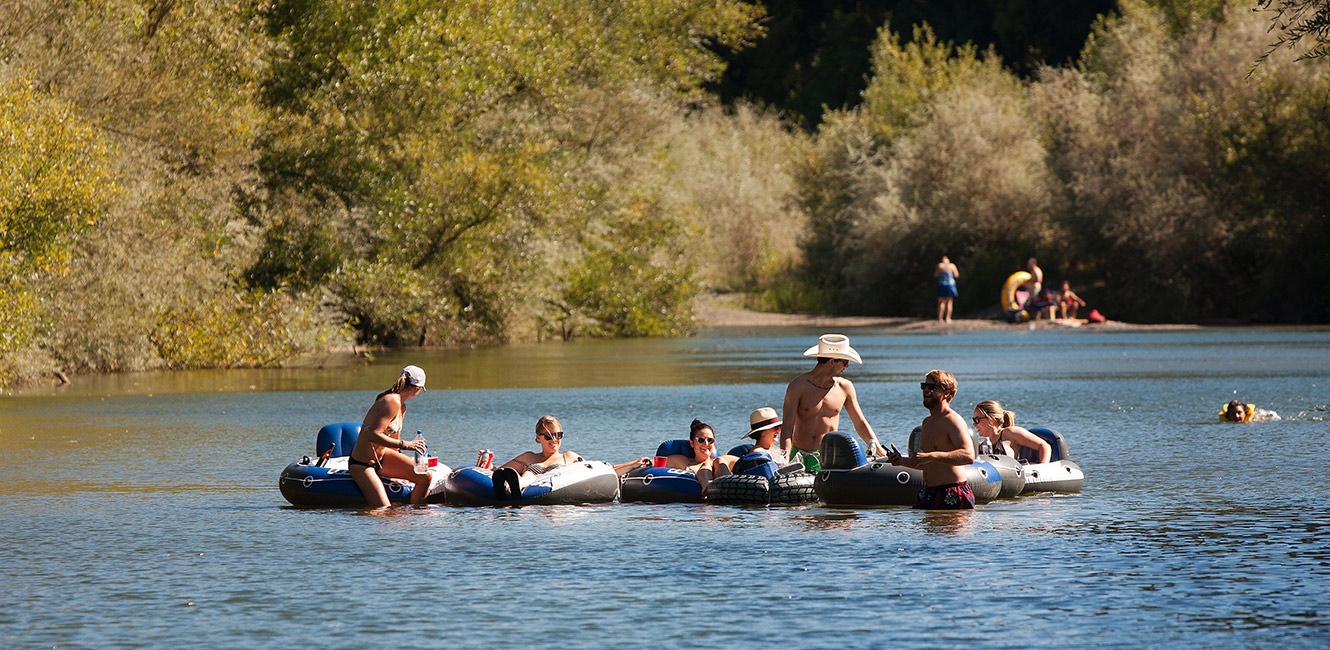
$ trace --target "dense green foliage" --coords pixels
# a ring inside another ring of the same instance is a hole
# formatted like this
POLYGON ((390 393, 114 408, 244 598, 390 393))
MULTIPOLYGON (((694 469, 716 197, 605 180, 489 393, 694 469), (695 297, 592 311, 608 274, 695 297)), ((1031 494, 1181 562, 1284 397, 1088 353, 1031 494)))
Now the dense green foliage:
POLYGON ((1100 19, 1074 64, 1062 44, 1040 43, 1039 21, 1086 22, 1040 9, 1030 22, 1013 19, 1047 3, 981 3, 959 16, 924 14, 920 3, 897 3, 889 21, 880 6, 828 3, 815 22, 793 20, 808 4, 772 2, 768 21, 759 6, 737 0, 492 0, 488 2, 283 0, 53 3, 21 0, 0 5, 0 385, 50 372, 279 365, 306 353, 353 345, 445 345, 584 336, 675 335, 691 328, 694 300, 704 290, 744 291, 760 307, 783 310, 923 316, 932 312, 932 268, 944 253, 962 268, 958 316, 991 311, 1003 279, 1036 255, 1053 282, 1065 278, 1109 317, 1133 320, 1330 321, 1330 297, 1318 284, 1330 271, 1330 73, 1320 60, 1296 61, 1309 48, 1269 51, 1268 17, 1216 0, 1124 1, 1118 14, 1100 19), (821 118, 803 128, 741 100, 722 105, 711 93, 734 51, 789 65, 791 103, 767 103, 821 118), (868 20, 867 35, 831 42, 826 35, 868 20), (793 44, 781 35, 822 34, 793 44), (860 67, 847 52, 863 47, 860 67))
POLYGON ((875 71, 861 107, 828 116, 819 135, 819 152, 807 168, 804 192, 814 235, 805 241, 804 301, 817 310, 902 315, 928 314, 932 268, 944 253, 963 270, 959 313, 973 313, 992 306, 1005 277, 1036 255, 1050 280, 1068 279, 1091 303, 1113 317, 1142 321, 1231 319, 1321 323, 1330 318, 1330 297, 1316 285, 1329 269, 1330 143, 1330 79, 1325 68, 1271 58, 1248 80, 1245 75, 1263 50, 1265 22, 1248 11, 1221 9, 1213 20, 1190 12, 1186 21, 1171 20, 1153 5, 1126 1, 1122 15, 1099 23, 1077 68, 1045 68, 1034 83, 1021 84, 986 54, 936 43, 923 31, 907 46, 885 31, 874 46, 875 71))

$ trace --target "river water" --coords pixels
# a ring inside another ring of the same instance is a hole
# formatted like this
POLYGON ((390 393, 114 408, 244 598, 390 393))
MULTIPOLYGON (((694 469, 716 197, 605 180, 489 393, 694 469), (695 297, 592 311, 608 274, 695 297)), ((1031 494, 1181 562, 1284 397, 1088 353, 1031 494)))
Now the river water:
POLYGON ((276 647, 695 647, 701 645, 824 647, 1325 647, 1330 644, 1330 527, 1326 449, 1330 441, 1330 332, 1325 329, 1226 328, 1190 330, 1063 330, 912 333, 870 329, 847 330, 866 363, 847 372, 877 433, 899 447, 925 414, 917 384, 932 367, 953 371, 961 384, 955 407, 966 417, 980 399, 1000 399, 1023 425, 1059 429, 1087 476, 1083 494, 997 501, 966 513, 919 512, 906 508, 769 508, 624 504, 572 507, 305 510, 288 507, 276 488, 279 470, 313 449, 319 426, 360 417, 406 362, 429 371, 429 391, 409 403, 406 429, 422 429, 443 462, 459 467, 486 446, 502 461, 530 448, 535 419, 549 412, 561 417, 566 448, 593 459, 621 461, 649 454, 660 440, 683 437, 695 416, 714 425, 722 443, 739 443, 753 407, 780 404, 786 381, 813 364, 800 353, 816 340, 817 331, 712 329, 690 338, 518 345, 488 350, 392 352, 368 364, 330 358, 325 368, 165 373, 76 378, 74 385, 0 397, 0 447, 6 460, 0 491, 0 648, 276 647), (1224 425, 1215 414, 1233 396, 1280 414, 1278 422, 1224 425))

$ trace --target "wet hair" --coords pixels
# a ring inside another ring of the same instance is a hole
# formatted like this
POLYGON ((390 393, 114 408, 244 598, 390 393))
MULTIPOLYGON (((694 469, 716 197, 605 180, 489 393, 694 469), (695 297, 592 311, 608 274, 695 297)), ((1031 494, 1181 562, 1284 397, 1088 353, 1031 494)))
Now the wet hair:
POLYGON ((1243 416, 1239 416, 1237 410, 1239 407, 1246 411, 1246 406, 1240 399, 1234 399, 1227 404, 1224 413, 1226 418, 1232 421, 1240 421, 1243 416))
POLYGON ((1004 410, 1002 404, 995 400, 985 400, 976 405, 976 410, 983 412, 986 416, 999 423, 1003 429, 1013 426, 1015 422, 1015 416, 1014 412, 1008 410, 1004 410))
POLYGON ((945 393, 952 397, 956 395, 958 387, 955 377, 949 372, 944 370, 934 369, 927 373, 925 381, 937 384, 942 388, 945 393))
POLYGON ((563 428, 560 422, 553 415, 547 415, 540 418, 536 423, 535 432, 538 435, 542 433, 553 433, 556 426, 561 432, 563 428))

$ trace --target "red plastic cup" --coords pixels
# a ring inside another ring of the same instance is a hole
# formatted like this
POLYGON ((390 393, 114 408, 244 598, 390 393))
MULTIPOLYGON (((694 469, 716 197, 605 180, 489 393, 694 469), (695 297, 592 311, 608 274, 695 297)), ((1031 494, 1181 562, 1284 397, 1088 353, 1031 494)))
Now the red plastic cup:
POLYGON ((438 463, 438 457, 428 457, 428 467, 437 467, 438 463))
POLYGON ((667 463, 667 458, 663 456, 656 456, 653 460, 653 467, 660 468, 666 467, 667 463))

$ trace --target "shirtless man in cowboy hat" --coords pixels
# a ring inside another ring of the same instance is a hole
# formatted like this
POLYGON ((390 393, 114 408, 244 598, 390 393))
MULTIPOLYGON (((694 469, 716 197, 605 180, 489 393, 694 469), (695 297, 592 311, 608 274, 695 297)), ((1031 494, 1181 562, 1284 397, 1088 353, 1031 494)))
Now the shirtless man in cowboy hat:
POLYGON ((808 349, 803 356, 817 357, 817 365, 811 370, 798 376, 788 385, 783 406, 783 421, 787 424, 781 434, 781 446, 791 462, 802 462, 808 471, 815 472, 821 470, 819 448, 822 437, 827 433, 839 429, 841 411, 846 408, 857 433, 867 442, 869 456, 881 456, 887 454, 861 411, 853 384, 841 376, 851 361, 862 363, 860 355, 850 346, 848 337, 838 334, 827 334, 820 337, 818 344, 808 349))

